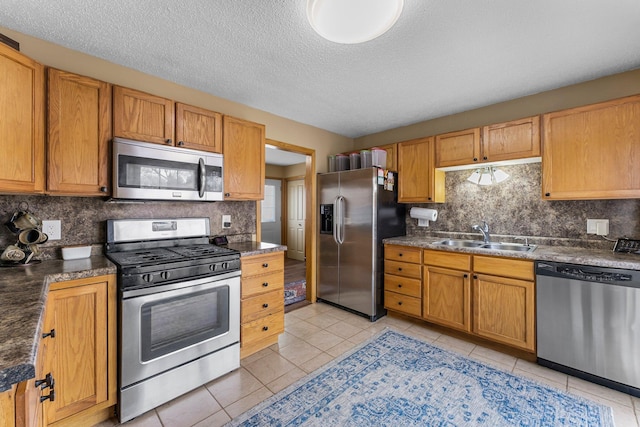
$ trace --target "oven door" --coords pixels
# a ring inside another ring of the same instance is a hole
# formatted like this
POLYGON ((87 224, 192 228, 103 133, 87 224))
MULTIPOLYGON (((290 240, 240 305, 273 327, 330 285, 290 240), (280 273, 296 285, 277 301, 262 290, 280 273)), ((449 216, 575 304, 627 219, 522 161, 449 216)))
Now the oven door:
POLYGON ((240 272, 174 284, 123 292, 121 304, 121 340, 120 351, 121 361, 120 384, 121 388, 166 371, 231 345, 239 345, 240 329, 240 272))

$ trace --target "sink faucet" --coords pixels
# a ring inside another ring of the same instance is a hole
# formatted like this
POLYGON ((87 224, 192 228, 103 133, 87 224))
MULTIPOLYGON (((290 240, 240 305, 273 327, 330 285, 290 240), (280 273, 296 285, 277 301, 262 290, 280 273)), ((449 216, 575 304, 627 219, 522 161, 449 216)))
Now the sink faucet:
POLYGON ((483 225, 476 224, 472 225, 472 229, 480 232, 483 236, 484 243, 486 244, 490 243, 490 240, 489 227, 486 221, 483 220, 482 223, 483 225))

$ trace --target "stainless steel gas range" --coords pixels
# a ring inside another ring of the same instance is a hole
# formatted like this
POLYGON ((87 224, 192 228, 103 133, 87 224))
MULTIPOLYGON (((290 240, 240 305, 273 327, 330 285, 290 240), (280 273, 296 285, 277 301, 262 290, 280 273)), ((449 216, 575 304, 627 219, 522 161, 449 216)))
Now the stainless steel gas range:
POLYGON ((107 240, 105 253, 118 267, 119 321, 119 397, 118 414, 120 422, 125 422, 239 367, 240 357, 240 254, 234 250, 209 244, 209 218, 183 218, 177 219, 107 220, 107 240))

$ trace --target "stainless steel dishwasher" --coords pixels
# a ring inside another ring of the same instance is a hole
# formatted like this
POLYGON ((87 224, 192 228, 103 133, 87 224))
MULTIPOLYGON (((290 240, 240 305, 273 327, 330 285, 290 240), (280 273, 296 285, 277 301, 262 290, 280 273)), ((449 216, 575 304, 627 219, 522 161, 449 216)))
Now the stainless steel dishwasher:
POLYGON ((613 388, 640 397, 640 271, 538 261, 536 267, 537 354, 539 364, 613 388))

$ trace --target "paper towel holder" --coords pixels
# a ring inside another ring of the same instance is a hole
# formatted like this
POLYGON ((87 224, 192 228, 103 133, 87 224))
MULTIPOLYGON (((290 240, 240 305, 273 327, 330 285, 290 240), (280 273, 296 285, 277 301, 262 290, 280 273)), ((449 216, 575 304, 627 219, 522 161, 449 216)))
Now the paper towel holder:
POLYGON ((429 221, 435 221, 437 218, 437 211, 432 209, 420 208, 414 207, 410 209, 410 217, 418 220, 418 226, 427 227, 429 226, 429 221))

